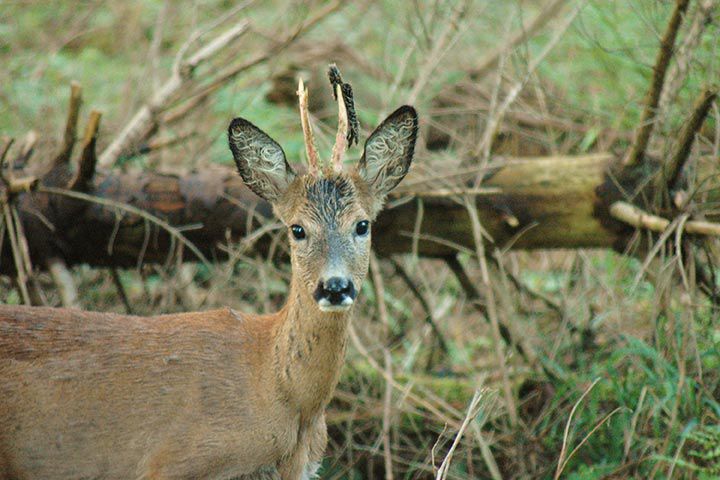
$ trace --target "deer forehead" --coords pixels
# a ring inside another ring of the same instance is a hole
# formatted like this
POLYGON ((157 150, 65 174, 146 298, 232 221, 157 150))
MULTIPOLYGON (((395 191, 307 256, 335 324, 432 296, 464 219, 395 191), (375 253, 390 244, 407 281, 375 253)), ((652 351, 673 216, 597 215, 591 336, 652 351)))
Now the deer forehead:
POLYGON ((341 229, 352 224, 358 220, 367 219, 369 209, 371 205, 367 189, 362 182, 348 174, 342 173, 328 176, 318 177, 307 175, 297 178, 286 195, 287 200, 282 217, 290 223, 299 223, 308 226, 314 225, 320 228, 341 229))

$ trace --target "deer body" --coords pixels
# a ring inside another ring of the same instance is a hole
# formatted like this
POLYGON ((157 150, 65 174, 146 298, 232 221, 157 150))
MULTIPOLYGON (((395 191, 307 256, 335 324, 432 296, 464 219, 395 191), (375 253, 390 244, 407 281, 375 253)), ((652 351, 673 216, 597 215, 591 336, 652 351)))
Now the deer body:
POLYGON ((0 478, 233 478, 264 479, 262 472, 273 473, 280 466, 303 471, 308 463, 319 461, 325 445, 323 408, 330 399, 343 360, 346 319, 337 318, 325 329, 324 320, 301 318, 316 328, 300 328, 300 316, 286 308, 275 316, 245 316, 229 309, 206 312, 143 318, 68 310, 21 307, 0 307, 0 420, 0 466, 0 478), (22 476, 14 474, 15 465, 22 467, 22 476))
POLYGON ((238 118, 229 127, 230 146, 244 181, 252 190, 269 201, 290 232, 292 278, 286 306, 272 315, 246 315, 230 309, 143 318, 63 309, 0 306, 0 480, 33 479, 180 479, 305 480, 313 477, 326 445, 325 408, 335 388, 344 359, 347 328, 357 290, 369 268, 369 223, 379 211, 385 196, 406 174, 412 157, 418 120, 413 109, 405 106, 391 115, 368 139, 359 168, 345 174, 337 168, 300 176, 293 173, 280 147, 255 126, 238 118))

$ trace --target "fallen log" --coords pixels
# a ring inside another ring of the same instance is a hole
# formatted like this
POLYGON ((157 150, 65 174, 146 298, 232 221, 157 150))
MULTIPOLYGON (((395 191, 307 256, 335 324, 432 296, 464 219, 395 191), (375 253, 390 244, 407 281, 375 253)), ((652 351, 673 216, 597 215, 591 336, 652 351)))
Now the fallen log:
MULTIPOLYGON (((73 177, 66 165, 60 165, 43 177, 37 190, 20 193, 14 201, 26 235, 33 267, 44 269, 50 259, 61 259, 69 266, 80 264, 103 267, 135 267, 141 264, 163 263, 180 250, 185 260, 197 260, 200 256, 216 261, 227 258, 227 243, 244 242, 249 250, 267 249, 269 242, 262 240, 264 235, 250 235, 272 218, 271 208, 246 188, 235 171, 229 168, 218 168, 182 176, 149 172, 125 173, 98 171, 86 185, 82 198, 65 187, 73 177), (189 248, 177 249, 182 241, 162 225, 171 226, 198 250, 194 253, 189 248)), ((409 176, 403 188, 389 200, 390 207, 381 214, 373 228, 374 244, 379 255, 414 252, 421 256, 444 257, 465 249, 473 250, 473 237, 466 207, 458 197, 469 194, 475 198, 482 225, 498 247, 520 249, 581 248, 622 248, 635 229, 611 218, 609 207, 612 202, 621 199, 623 189, 613 187, 618 182, 611 173, 619 160, 608 153, 590 155, 495 160, 483 175, 482 189, 472 188, 479 171, 473 169, 453 174, 449 188, 434 188, 438 181, 409 176)), ((15 274, 8 242, 4 242, 0 256, 0 274, 15 274)), ((708 184, 706 201, 719 201, 720 189, 708 184)), ((703 174, 713 181, 711 161, 703 174)), ((706 220, 718 220, 709 215, 706 220)))

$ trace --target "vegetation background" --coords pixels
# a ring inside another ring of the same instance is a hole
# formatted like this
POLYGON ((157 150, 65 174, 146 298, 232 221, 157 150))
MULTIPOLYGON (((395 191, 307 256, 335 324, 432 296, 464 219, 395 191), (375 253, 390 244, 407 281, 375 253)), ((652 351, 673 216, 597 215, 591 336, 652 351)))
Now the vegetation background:
MULTIPOLYGON (((484 303, 471 297, 445 262, 407 254, 378 260, 363 290, 347 364, 329 415, 331 441, 321 478, 345 479, 414 478, 617 478, 720 478, 720 309, 680 272, 684 267, 673 252, 661 253, 651 262, 631 255, 579 249, 529 252, 503 250, 490 265, 489 276, 498 317, 527 354, 503 343, 484 313, 484 303)), ((364 136, 393 108, 407 102, 418 107, 424 125, 415 163, 429 173, 459 168, 489 155, 535 156, 625 150, 638 123, 658 46, 674 3, 660 0, 586 1, 377 0, 340 3, 314 27, 224 84, 179 120, 160 125, 161 147, 118 161, 117 169, 185 172, 233 163, 224 138, 228 120, 241 114, 281 141, 290 159, 302 159, 302 136, 293 92, 298 75, 308 80, 321 150, 329 151, 334 133, 334 110, 324 76, 328 63, 336 61, 353 87, 364 136), (495 51, 500 59, 484 71, 479 67, 495 51), (527 37, 511 45, 512 35, 525 31, 527 37), (537 27, 527 27, 544 14, 547 18, 537 27)), ((231 49, 196 72, 199 78, 273 48, 299 22, 330 5, 324 2, 286 0, 235 2, 224 0, 35 1, 7 0, 0 4, 0 133, 18 138, 30 130, 40 132, 36 158, 49 158, 61 140, 70 81, 81 83, 85 104, 104 113, 99 143, 102 149, 169 75, 177 53, 194 31, 225 15, 227 25, 247 17, 252 27, 231 49)), ((125 311, 117 279, 135 314, 153 314, 226 305, 257 313, 277 310, 287 290, 288 267, 238 250, 232 261, 206 266, 191 263, 141 267, 117 272, 78 266, 72 271, 84 309, 125 311)), ((689 19, 705 6, 712 6, 675 99, 665 104, 653 149, 664 152, 702 85, 720 80, 720 35, 717 2, 690 2, 689 19)), ((720 113, 714 107, 699 141, 716 159, 720 113)), ((485 266, 473 252, 462 251, 458 258, 473 283, 480 285, 485 266)), ((9 278, 0 279, 0 302, 21 302, 9 278)), ((60 303, 48 277, 41 277, 50 304, 60 303)))

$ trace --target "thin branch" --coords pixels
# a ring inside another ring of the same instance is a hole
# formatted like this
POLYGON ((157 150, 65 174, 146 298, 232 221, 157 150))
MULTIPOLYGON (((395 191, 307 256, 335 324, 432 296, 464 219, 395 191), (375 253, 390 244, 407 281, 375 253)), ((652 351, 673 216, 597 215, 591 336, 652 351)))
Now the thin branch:
POLYGON ((71 157, 73 148, 76 141, 76 134, 79 112, 82 102, 82 90, 79 82, 73 81, 71 84, 71 92, 69 102, 68 112, 62 147, 53 162, 54 166, 60 165, 68 163, 71 157))
MULTIPOLYGON (((612 204, 609 210, 612 217, 622 222, 637 228, 641 228, 660 233, 666 231, 672 222, 665 218, 650 213, 632 204, 623 201, 619 201, 612 204)), ((690 220, 684 223, 684 230, 687 234, 691 234, 705 236, 720 236, 720 224, 701 220, 690 220)))
POLYGON ((565 426, 562 445, 557 467, 554 477, 554 480, 558 480, 559 478, 565 463, 569 436, 569 431, 572 420, 575 413, 580 404, 600 380, 599 376, 592 383, 583 393, 573 406, 565 426))
POLYGON ((47 267, 60 296, 63 307, 70 308, 80 308, 79 295, 72 275, 65 262, 61 258, 54 257, 47 260, 47 267))
POLYGON ((635 166, 642 162, 651 135, 655 125, 657 108, 662 91, 666 72, 673 54, 675 42, 684 14, 688 8, 689 0, 676 0, 675 8, 662 39, 653 70, 653 74, 649 90, 644 101, 645 107, 641 115, 638 129, 632 147, 625 160, 625 166, 635 166))
POLYGON ((130 121, 115 139, 102 153, 99 159, 99 165, 103 168, 110 168, 124 152, 136 145, 157 125, 158 113, 166 108, 187 85, 192 79, 194 71, 201 63, 210 59, 249 30, 250 23, 246 20, 242 20, 235 25, 210 41, 187 60, 182 60, 182 49, 178 56, 172 75, 135 114, 130 121))
POLYGON ((664 180, 669 190, 673 190, 675 188, 686 162, 690 155, 695 138, 709 112, 710 108, 717 97, 717 89, 705 89, 698 97, 693 107, 693 111, 686 120, 680 133, 678 141, 674 150, 665 166, 665 171, 664 180))
POLYGON ((690 68, 690 64, 698 51, 697 47, 700 42, 707 27, 711 25, 714 12, 718 5, 717 0, 701 0, 697 6, 692 22, 686 34, 677 48, 674 57, 675 61, 668 70, 666 83, 659 101, 658 118, 664 118, 669 107, 675 100, 684 83, 690 68))
POLYGON ((36 144, 38 139, 38 135, 36 131, 32 130, 27 133, 21 145, 20 150, 17 156, 14 161, 15 168, 23 168, 26 164, 32 155, 36 144))
POLYGON ((96 143, 101 116, 99 111, 93 110, 90 115, 83 140, 83 146, 77 171, 68 185, 69 190, 83 191, 86 190, 94 175, 97 161, 96 150, 96 143))
POLYGON ((178 107, 178 111, 168 112, 167 117, 175 121, 187 114, 200 104, 212 93, 243 72, 274 57, 289 46, 303 34, 315 27, 320 21, 336 11, 344 4, 347 0, 336 0, 318 11, 309 19, 299 25, 291 32, 278 42, 272 45, 265 51, 248 60, 240 62, 221 71, 207 84, 201 86, 189 93, 185 98, 192 104, 178 107))
POLYGON ((477 66, 468 72, 474 81, 481 79, 491 71, 496 68, 502 56, 530 38, 531 38, 545 26, 561 9, 567 2, 567 0, 553 0, 546 5, 540 7, 540 11, 529 24, 523 25, 519 28, 500 46, 496 48, 482 59, 477 66))
MULTIPOLYGON (((467 299, 470 303, 483 317, 489 323, 491 323, 489 317, 487 308, 485 304, 481 302, 482 297, 475 284, 470 278, 465 269, 456 256, 450 256, 445 258, 445 262, 455 276, 467 299)), ((526 360, 529 360, 523 347, 520 343, 513 340, 510 330, 502 321, 499 321, 499 328, 501 336, 506 345, 514 347, 519 354, 526 360)))
POLYGON ((493 335, 495 351, 503 381, 502 386, 511 425, 516 426, 520 421, 516 402, 511 388, 508 368, 502 345, 500 329, 500 321, 495 300, 493 287, 490 278, 485 251, 483 235, 484 230, 480 221, 478 210, 474 200, 469 197, 464 197, 465 206, 472 225, 472 231, 476 252, 477 259, 481 272, 481 278, 487 305, 488 317, 492 326, 491 331, 493 335))
POLYGON ((466 429, 475 418, 479 414, 483 397, 483 392, 480 390, 476 390, 468 408, 466 415, 460 428, 448 452, 440 466, 436 475, 436 480, 445 480, 449 473, 449 468, 455 451, 466 429))
POLYGON ((83 200, 124 211, 138 216, 165 229, 170 235, 186 247, 207 267, 211 269, 211 264, 198 248, 183 235, 180 229, 174 227, 160 218, 134 206, 83 193, 59 188, 42 186, 37 189, 38 192, 60 195, 80 200, 83 200))
POLYGON ((418 286, 399 262, 397 262, 394 258, 390 257, 389 260, 393 266, 398 276, 402 279, 419 302, 425 312, 425 318, 424 320, 431 328, 438 341, 440 347, 445 355, 449 355, 449 349, 448 342, 438 326, 429 303, 422 294, 418 286))
POLYGON ((134 312, 121 279, 118 272, 117 268, 111 267, 110 269, 111 273, 111 277, 120 298, 124 306, 126 313, 133 314, 134 312))

